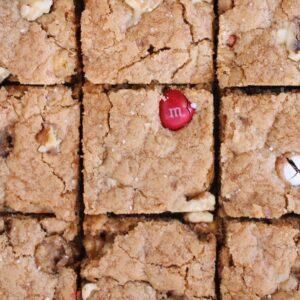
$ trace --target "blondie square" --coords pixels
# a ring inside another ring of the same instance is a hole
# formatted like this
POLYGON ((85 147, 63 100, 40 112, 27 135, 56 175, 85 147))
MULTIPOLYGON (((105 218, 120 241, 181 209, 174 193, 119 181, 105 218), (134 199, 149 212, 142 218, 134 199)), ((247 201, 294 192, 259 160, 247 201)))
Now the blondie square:
POLYGON ((83 279, 82 296, 83 300, 102 299, 130 299, 134 300, 147 299, 215 299, 215 285, 214 281, 215 271, 216 247, 215 228, 213 222, 206 228, 201 225, 185 225, 176 220, 148 220, 141 218, 109 218, 105 216, 88 216, 85 221, 84 226, 85 237, 84 241, 87 257, 81 269, 81 274, 83 279))
POLYGON ((165 211, 178 212, 202 212, 214 209, 214 196, 208 192, 213 175, 213 102, 212 95, 209 91, 193 88, 185 88, 181 90, 187 98, 197 106, 196 110, 190 123, 176 132, 163 127, 160 120, 159 111, 159 104, 163 96, 164 87, 160 86, 131 89, 106 90, 100 86, 85 85, 84 92, 83 141, 84 153, 84 189, 85 213, 92 215, 110 212, 119 214, 140 213, 160 213, 165 211))
POLYGON ((226 300, 237 299, 244 300, 248 299, 255 300, 265 299, 280 300, 293 300, 300 299, 300 291, 299 287, 300 281, 300 253, 299 232, 300 224, 299 220, 292 220, 290 221, 279 221, 274 224, 266 224, 255 222, 244 222, 232 221, 227 223, 225 227, 225 242, 221 254, 221 289, 222 299, 226 300))
POLYGON ((16 211, 26 213, 54 213, 58 218, 66 220, 74 220, 76 215, 76 203, 78 180, 79 117, 79 106, 77 101, 73 99, 71 89, 61 86, 45 88, 31 87, 12 86, 0 89, 0 211, 16 211))
POLYGON ((76 74, 76 70, 78 62, 77 53, 75 11, 74 0, 0 0, 0 82, 7 78, 11 81, 15 81, 25 84, 54 84, 67 82, 71 81, 71 77, 76 74))
POLYGON ((299 120, 300 104, 300 93, 289 93, 248 95, 236 92, 222 98, 222 119, 223 127, 222 131, 221 164, 222 172, 221 203, 226 215, 233 217, 278 218, 284 214, 289 213, 300 214, 300 124, 299 120))
POLYGON ((74 262, 78 251, 74 241, 77 232, 75 227, 71 224, 54 218, 39 219, 20 217, 0 217, 0 298, 9 300, 20 299, 58 299, 67 300, 76 299, 76 274, 74 270, 74 262))
POLYGON ((112 84, 129 83, 146 84, 151 82, 166 83, 211 83, 213 76, 213 65, 212 61, 213 51, 213 0, 118 0, 114 1, 108 0, 85 0, 85 9, 82 15, 81 24, 81 38, 86 78, 93 84, 112 84))
POLYGON ((262 0, 243 0, 237 1, 219 0, 220 16, 219 44, 218 49, 218 76, 221 87, 243 86, 256 85, 262 86, 291 85, 291 86, 300 85, 300 0, 280 0, 276 1, 262 0))

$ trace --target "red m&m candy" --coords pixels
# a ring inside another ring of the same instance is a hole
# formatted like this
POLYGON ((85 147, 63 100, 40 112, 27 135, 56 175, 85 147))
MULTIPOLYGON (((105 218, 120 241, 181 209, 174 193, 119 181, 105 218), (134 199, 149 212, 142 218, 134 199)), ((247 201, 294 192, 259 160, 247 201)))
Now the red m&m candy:
POLYGON ((192 119, 194 113, 196 109, 196 104, 191 102, 186 98, 184 94, 177 90, 169 90, 164 93, 162 98, 159 104, 159 109, 160 119, 163 127, 170 129, 175 131, 180 129, 187 125, 192 119))

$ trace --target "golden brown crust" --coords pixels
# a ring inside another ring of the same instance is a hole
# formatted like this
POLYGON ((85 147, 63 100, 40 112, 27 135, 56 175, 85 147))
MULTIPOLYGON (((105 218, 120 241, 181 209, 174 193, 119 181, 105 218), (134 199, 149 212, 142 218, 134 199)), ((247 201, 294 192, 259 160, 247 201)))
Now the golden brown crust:
POLYGON ((22 217, 0 217, 0 294, 2 299, 56 299, 69 300, 74 298, 73 296, 76 291, 76 274, 74 270, 74 261, 76 254, 76 249, 73 244, 74 235, 69 233, 73 230, 71 224, 64 223, 65 230, 57 232, 55 228, 62 226, 62 222, 52 218, 41 220, 22 217), (43 221, 51 223, 46 229, 43 225, 43 221))
POLYGON ((187 197, 191 198, 208 190, 213 176, 213 102, 212 95, 204 90, 186 88, 182 90, 190 101, 197 103, 198 109, 192 120, 187 126, 176 132, 163 128, 159 118, 159 102, 162 96, 163 86, 158 86, 146 88, 113 90, 106 92, 100 87, 87 85, 84 91, 84 101, 83 138, 84 154, 85 210, 86 214, 96 214, 109 212, 120 213, 157 213, 165 211, 181 212, 178 203, 185 202, 187 197))
POLYGON ((299 18, 299 12, 300 0, 281 0, 277 1, 263 0, 256 0, 250 1, 246 0, 236 1, 222 0, 220 4, 221 13, 219 21, 220 27, 219 35, 218 58, 218 76, 221 87, 242 86, 257 85, 261 86, 270 85, 300 85, 300 54, 297 50, 297 33, 300 29, 299 18))
POLYGON ((81 22, 81 36, 86 79, 95 84, 139 83, 146 84, 153 81, 161 83, 208 83, 212 81, 213 75, 212 57, 213 53, 212 39, 213 25, 213 8, 212 1, 198 1, 194 3, 189 0, 147 0, 146 3, 150 3, 149 8, 145 7, 145 11, 134 10, 132 5, 135 1, 86 0, 81 22))
POLYGON ((79 103, 73 99, 69 88, 58 86, 49 88, 8 87, 0 89, 0 130, 8 142, 2 147, 0 161, 0 211, 12 210, 27 213, 55 213, 58 218, 65 220, 75 220, 77 207, 76 203, 78 180, 79 119, 79 103))
POLYGON ((232 93, 222 98, 222 120, 223 124, 221 154, 222 180, 222 206, 227 216, 236 217, 278 218, 284 214, 292 212, 300 214, 299 186, 295 186, 283 178, 278 165, 282 162, 287 164, 287 158, 294 154, 298 155, 300 147, 300 128, 299 123, 300 93, 283 93, 278 95, 264 94, 250 96, 242 93, 232 93))
POLYGON ((241 300, 251 299, 255 300, 272 298, 273 299, 298 299, 300 295, 299 286, 300 257, 299 246, 299 221, 278 223, 269 225, 256 222, 246 222, 232 221, 227 223, 225 227, 226 236, 225 243, 221 255, 221 285, 222 299, 243 299, 241 300))
POLYGON ((29 21, 21 15, 22 0, 0 0, 0 7, 1 14, 0 19, 0 67, 7 69, 11 75, 10 80, 19 82, 23 84, 54 84, 68 82, 71 80, 71 76, 76 74, 76 70, 78 62, 77 56, 75 10, 74 4, 73 0, 54 0, 50 12, 45 14, 33 21, 29 21))
MULTIPOLYGON (((149 220, 137 218, 115 219, 109 219, 104 216, 86 217, 85 228, 85 245, 89 257, 84 264, 82 270, 82 276, 87 282, 92 284, 90 294, 84 299, 104 299, 104 295, 114 297, 121 295, 119 299, 126 299, 125 295, 131 295, 130 299, 153 299, 163 299, 164 295, 168 297, 176 296, 187 297, 188 299, 205 298, 215 299, 214 282, 216 243, 215 237, 211 234, 204 234, 200 236, 191 227, 174 220, 149 220)), ((85 291, 89 286, 84 287, 85 291)))

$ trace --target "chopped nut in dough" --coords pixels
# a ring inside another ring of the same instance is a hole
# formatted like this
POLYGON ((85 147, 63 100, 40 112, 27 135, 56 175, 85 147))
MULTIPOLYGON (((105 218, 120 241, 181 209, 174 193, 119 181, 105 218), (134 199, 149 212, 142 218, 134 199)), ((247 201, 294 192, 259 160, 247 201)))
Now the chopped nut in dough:
POLYGON ((187 222, 194 223, 207 222, 212 222, 213 220, 213 215, 211 213, 207 212, 189 212, 191 213, 186 213, 184 216, 185 221, 187 222))
POLYGON ((299 283, 297 277, 295 275, 291 274, 291 276, 285 281, 280 283, 280 285, 279 285, 281 290, 286 291, 296 290, 298 285, 299 285, 299 283))
POLYGON ((276 39, 279 44, 285 44, 287 49, 289 53, 289 56, 288 56, 291 60, 298 61, 300 60, 300 42, 298 38, 300 28, 299 30, 299 26, 298 22, 295 20, 294 22, 286 23, 284 27, 279 29, 276 34, 276 39))
POLYGON ((209 193, 210 192, 206 192, 203 194, 199 195, 199 196, 187 201, 188 200, 181 199, 176 202, 174 207, 174 211, 183 212, 200 212, 208 210, 213 210, 215 205, 215 196, 209 193))
POLYGON ((6 68, 0 67, 0 83, 2 83, 10 74, 10 73, 6 68))
POLYGON ((36 263, 43 271, 47 273, 54 274, 58 272, 62 268, 67 266, 73 262, 73 253, 72 249, 64 239, 60 236, 56 235, 51 235, 53 236, 46 237, 42 243, 37 246, 36 251, 36 263))
POLYGON ((138 23, 140 19, 142 14, 146 12, 150 12, 156 8, 162 1, 160 0, 125 0, 125 1, 134 11, 134 24, 136 24, 138 23))
POLYGON ((41 145, 38 150, 39 152, 44 153, 50 153, 55 154, 59 152, 59 148, 61 141, 62 140, 58 139, 53 125, 45 125, 44 127, 37 136, 38 141, 41 145))
POLYGON ((21 3, 21 9, 20 7, 21 16, 29 21, 33 21, 35 20, 44 14, 50 12, 50 9, 53 4, 53 0, 22 0, 21 3))
MULTIPOLYGON (((55 299, 76 300, 73 296, 76 286, 76 282, 77 276, 74 270, 76 266, 73 262, 65 266, 61 265, 58 273, 49 272, 44 266, 50 266, 57 263, 56 258, 60 259, 60 257, 56 257, 52 254, 57 252, 57 247, 49 243, 49 239, 52 240, 53 236, 43 230, 41 225, 42 219, 34 217, 9 216, 0 218, 0 298, 9 300, 18 299, 38 299, 42 300, 51 299, 55 299), (41 245, 48 245, 50 247, 41 255, 41 245)), ((68 247, 73 249, 76 254, 74 236, 70 239, 66 238, 64 241, 68 247)), ((62 239, 66 232, 61 232, 61 235, 55 235, 57 240, 62 239)), ((51 218, 55 222, 55 219, 51 218)))
MULTIPOLYGON (((34 87, 22 85, 11 85, 0 88, 0 211, 14 211, 22 213, 55 214, 60 221, 75 221, 77 208, 76 203, 78 175, 79 124, 80 115, 78 102, 73 97, 71 88, 58 85, 50 87, 34 87)), ((73 227, 64 231, 64 235, 72 235, 73 227)), ((62 228, 63 224, 57 224, 51 228, 62 228)))
POLYGON ((87 283, 89 284, 85 284, 82 289, 82 298, 83 300, 87 300, 90 296, 93 291, 95 291, 99 290, 99 286, 98 288, 97 284, 91 283, 87 283))

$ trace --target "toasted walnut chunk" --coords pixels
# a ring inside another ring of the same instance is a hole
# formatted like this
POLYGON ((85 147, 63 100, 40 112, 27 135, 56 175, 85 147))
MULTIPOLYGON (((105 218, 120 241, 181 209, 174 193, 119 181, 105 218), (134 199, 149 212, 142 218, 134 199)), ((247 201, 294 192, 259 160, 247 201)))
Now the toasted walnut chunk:
POLYGON ((0 67, 0 83, 2 83, 10 74, 10 73, 6 68, 0 67))
POLYGON ((284 26, 282 28, 278 29, 276 35, 276 39, 279 44, 285 44, 286 47, 288 52, 288 56, 291 60, 298 61, 300 60, 300 18, 296 18, 291 22, 286 22, 284 26))
POLYGON ((37 140, 41 145, 38 150, 39 152, 43 153, 47 153, 56 154, 59 152, 59 148, 61 141, 57 136, 55 128, 55 126, 50 124, 45 124, 43 128, 38 134, 36 138, 37 138, 37 140))
POLYGON ((140 19, 142 14, 146 12, 150 12, 156 8, 162 1, 163 0, 125 0, 126 4, 130 6, 133 9, 134 13, 134 17, 133 15, 134 20, 134 24, 136 24, 138 23, 140 19))
POLYGON ((74 256, 73 250, 69 244, 61 237, 57 235, 46 237, 43 242, 37 246, 35 255, 37 264, 41 269, 43 271, 47 273, 53 274, 57 273, 60 269, 69 265, 73 262, 74 256))
POLYGON ((53 4, 53 0, 21 0, 20 12, 22 17, 29 21, 33 21, 35 20, 44 14, 50 12, 50 9, 53 4))
POLYGON ((87 283, 89 284, 85 284, 82 289, 82 299, 85 300, 89 299, 90 295, 94 292, 92 291, 97 291, 99 290, 99 286, 98 288, 97 284, 91 283, 87 283))

